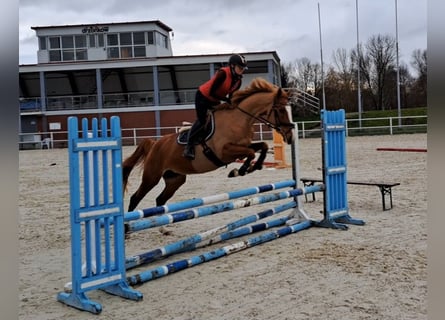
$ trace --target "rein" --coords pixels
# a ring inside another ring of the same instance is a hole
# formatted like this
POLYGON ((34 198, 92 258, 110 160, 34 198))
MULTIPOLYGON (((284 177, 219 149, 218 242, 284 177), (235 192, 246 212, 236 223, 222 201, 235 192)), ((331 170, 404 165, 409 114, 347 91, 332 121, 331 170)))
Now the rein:
MULTIPOLYGON (((235 108, 246 114, 252 118, 253 118, 260 122, 265 124, 269 127, 276 130, 276 131, 281 132, 281 126, 284 126, 293 128, 295 127, 293 123, 280 123, 277 125, 269 121, 265 118, 256 116, 245 110, 241 108, 237 105, 235 108)), ((271 110, 275 110, 276 105, 273 105, 271 110)), ((275 114, 275 119, 277 119, 277 117, 275 114)))

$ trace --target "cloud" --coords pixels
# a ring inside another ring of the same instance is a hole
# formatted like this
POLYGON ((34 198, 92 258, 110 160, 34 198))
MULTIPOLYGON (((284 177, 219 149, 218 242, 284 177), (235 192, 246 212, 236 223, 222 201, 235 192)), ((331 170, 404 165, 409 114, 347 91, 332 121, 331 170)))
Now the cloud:
MULTIPOLYGON (((31 55, 36 61, 37 41, 31 39, 36 33, 29 27, 36 26, 121 22, 160 20, 174 30, 173 50, 174 54, 201 54, 252 51, 276 51, 283 62, 292 62, 305 56, 313 62, 320 62, 319 26, 317 4, 320 3, 320 11, 324 60, 328 63, 333 51, 340 48, 348 50, 356 47, 356 0, 321 0, 317 2, 310 0, 283 0, 277 1, 263 0, 247 1, 225 0, 162 0, 111 0, 105 1, 75 0, 47 0, 43 1, 21 0, 19 4, 19 27, 20 63, 26 63, 31 55)), ((414 49, 426 49, 426 1, 412 0, 402 0, 398 2, 399 44, 401 56, 408 58, 414 49)), ((395 36, 395 13, 394 2, 386 0, 377 0, 369 1, 359 0, 359 31, 360 41, 364 43, 374 34, 389 34, 395 36)))

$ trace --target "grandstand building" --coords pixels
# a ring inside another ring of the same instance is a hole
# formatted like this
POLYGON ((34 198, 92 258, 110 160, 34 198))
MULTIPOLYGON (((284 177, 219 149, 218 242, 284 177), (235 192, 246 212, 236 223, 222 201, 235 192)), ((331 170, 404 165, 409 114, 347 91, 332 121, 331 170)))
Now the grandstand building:
MULTIPOLYGON (((167 133, 184 122, 193 122, 195 118, 194 99, 197 87, 211 77, 218 68, 225 65, 232 53, 222 54, 190 55, 174 56, 171 39, 174 31, 160 20, 131 22, 32 27, 38 39, 37 64, 19 65, 20 107, 20 139, 22 149, 28 144, 50 136, 55 146, 66 146, 67 117, 72 116, 91 118, 109 117, 116 114, 120 117, 123 136, 134 136, 134 130, 139 130, 137 137, 158 137, 167 133)), ((247 86, 254 77, 262 77, 273 83, 280 85, 280 59, 275 51, 268 52, 244 52, 249 67, 244 75, 243 86, 247 86)), ((125 141, 132 144, 136 141, 125 141)))

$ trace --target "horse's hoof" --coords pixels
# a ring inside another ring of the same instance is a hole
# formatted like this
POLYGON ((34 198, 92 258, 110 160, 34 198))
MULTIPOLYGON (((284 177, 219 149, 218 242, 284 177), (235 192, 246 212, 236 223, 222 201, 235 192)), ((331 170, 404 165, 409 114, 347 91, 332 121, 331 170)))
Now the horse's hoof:
POLYGON ((235 177, 239 175, 238 173, 238 169, 234 169, 230 171, 228 175, 229 178, 235 177))

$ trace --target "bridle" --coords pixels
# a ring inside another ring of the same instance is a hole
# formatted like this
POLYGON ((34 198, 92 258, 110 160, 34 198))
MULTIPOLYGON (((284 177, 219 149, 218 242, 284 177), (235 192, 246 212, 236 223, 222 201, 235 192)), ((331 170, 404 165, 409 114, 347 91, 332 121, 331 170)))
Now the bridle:
POLYGON ((275 103, 272 107, 270 112, 274 111, 275 123, 270 122, 268 119, 260 116, 257 116, 241 108, 237 105, 236 108, 242 112, 246 114, 252 118, 264 124, 280 133, 282 133, 282 127, 285 127, 293 129, 296 128, 294 124, 290 122, 287 122, 281 123, 279 119, 278 112, 279 112, 278 108, 280 108, 280 105, 276 104, 275 103))

